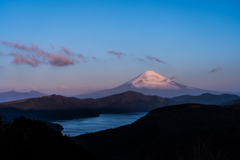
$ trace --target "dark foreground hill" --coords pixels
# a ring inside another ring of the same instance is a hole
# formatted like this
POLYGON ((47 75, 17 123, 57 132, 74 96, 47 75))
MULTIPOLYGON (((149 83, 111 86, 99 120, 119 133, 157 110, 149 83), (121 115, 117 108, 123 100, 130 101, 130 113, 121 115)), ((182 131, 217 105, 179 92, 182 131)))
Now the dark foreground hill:
POLYGON ((69 159, 74 160, 87 160, 94 159, 91 153, 87 151, 80 146, 77 146, 69 137, 61 135, 61 132, 57 132, 53 129, 48 126, 44 123, 40 121, 33 120, 27 119, 24 117, 16 118, 11 125, 6 124, 2 121, 0 116, 0 159, 5 160, 60 160, 65 159, 65 160, 69 159))
POLYGON ((132 160, 181 160, 201 160, 205 159, 208 160, 213 159, 224 160, 226 159, 231 160, 240 159, 240 110, 240 105, 238 105, 223 107, 212 105, 184 104, 182 105, 170 106, 156 109, 152 111, 132 124, 114 129, 110 129, 94 133, 81 135, 73 138, 76 143, 82 145, 93 152, 97 159, 132 160))

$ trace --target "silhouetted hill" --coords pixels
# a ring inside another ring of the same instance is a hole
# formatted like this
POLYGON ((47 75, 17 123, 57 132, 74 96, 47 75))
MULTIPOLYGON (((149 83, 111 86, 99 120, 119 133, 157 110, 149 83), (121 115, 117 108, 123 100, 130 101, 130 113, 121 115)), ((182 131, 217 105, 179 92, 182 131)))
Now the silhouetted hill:
POLYGON ((36 98, 24 99, 15 101, 5 102, 0 104, 2 104, 9 107, 14 108, 25 110, 65 110, 74 109, 78 109, 82 106, 77 105, 81 103, 81 100, 73 97, 66 97, 59 95, 55 95, 55 94, 53 95, 36 98))
POLYGON ((153 110, 146 115, 130 125, 119 127, 115 129, 110 129, 94 133, 77 136, 72 139, 77 143, 82 145, 93 152, 97 159, 134 160, 143 160, 147 159, 156 160, 161 159, 168 160, 185 159, 183 160, 202 159, 217 159, 221 160, 226 159, 239 159, 240 155, 239 151, 240 147, 240 110, 239 112, 240 105, 232 107, 223 107, 212 105, 188 104, 183 104, 181 105, 169 106, 153 110))
POLYGON ((170 105, 187 103, 191 103, 212 104, 223 102, 235 99, 239 99, 239 96, 235 95, 226 94, 218 95, 207 94, 203 94, 199 96, 183 96, 171 98, 163 98, 158 96, 144 95, 144 94, 132 91, 128 91, 122 93, 109 96, 103 98, 93 99, 80 99, 73 97, 66 97, 59 95, 53 95, 36 98, 32 98, 8 102, 0 103, 0 110, 9 115, 12 119, 16 116, 23 115, 29 118, 45 120, 64 119, 70 119, 82 117, 86 117, 97 116, 102 113, 114 113, 133 112, 150 111, 157 108, 170 105))
POLYGON ((61 135, 61 132, 57 132, 53 129, 48 126, 44 123, 40 121, 33 120, 27 119, 24 117, 14 119, 12 125, 6 127, 0 124, 0 159, 5 160, 42 160, 69 159, 73 160, 82 159, 87 160, 94 159, 91 153, 87 151, 80 146, 77 146, 69 137, 61 135))
POLYGON ((17 100, 30 98, 39 97, 45 96, 47 95, 33 90, 32 91, 24 93, 20 92, 13 91, 5 92, 0 93, 0 102, 14 101, 17 100))
POLYGON ((213 104, 220 103, 228 101, 235 100, 240 98, 238 95, 231 94, 227 94, 215 95, 209 93, 205 93, 198 96, 186 95, 170 98, 172 99, 170 100, 173 100, 177 102, 182 104, 187 103, 191 103, 208 104, 213 104))
POLYGON ((20 115, 24 115, 24 116, 32 119, 51 120, 71 119, 83 117, 92 117, 100 115, 95 111, 86 107, 85 106, 83 101, 82 103, 82 100, 72 97, 66 97, 58 95, 52 95, 50 96, 46 96, 38 98, 23 99, 23 100, 14 101, 2 103, 0 105, 0 111, 2 112, 12 119, 15 117, 19 117, 20 115))
POLYGON ((101 113, 115 113, 128 112, 145 111, 149 111, 153 109, 175 103, 167 98, 163 98, 156 96, 147 96, 133 91, 130 91, 98 99, 80 99, 73 97, 66 97, 58 95, 53 95, 36 98, 25 99, 16 101, 6 102, 0 104, 0 110, 12 118, 16 116, 23 115, 29 118, 36 119, 46 120, 61 119, 70 119, 82 117, 86 117, 97 116, 101 113))
POLYGON ((102 98, 96 99, 91 99, 95 101, 95 103, 99 105, 99 110, 102 112, 134 112, 149 111, 156 108, 166 106, 175 103, 175 102, 167 98, 164 98, 157 96, 144 95, 144 94, 132 91, 129 91, 113 95, 102 98))

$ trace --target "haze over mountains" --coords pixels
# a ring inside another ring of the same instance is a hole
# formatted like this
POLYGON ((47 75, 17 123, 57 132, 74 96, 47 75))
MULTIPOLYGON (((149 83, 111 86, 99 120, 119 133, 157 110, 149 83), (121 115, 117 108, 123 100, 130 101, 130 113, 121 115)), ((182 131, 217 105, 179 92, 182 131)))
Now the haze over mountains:
POLYGON ((188 96, 190 95, 176 97, 172 98, 163 98, 158 96, 150 95, 146 95, 133 91, 129 91, 122 93, 113 95, 102 98, 94 99, 90 98, 86 99, 80 99, 73 97, 66 97, 59 95, 53 95, 36 98, 32 98, 0 103, 0 111, 14 118, 16 116, 23 115, 30 118, 40 119, 44 120, 65 119, 71 119, 83 117, 90 117, 97 116, 102 113, 118 113, 150 111, 157 108, 177 104, 191 103, 210 104, 223 103, 227 105, 228 104, 224 102, 232 102, 229 104, 235 104, 234 102, 238 103, 240 97, 236 95, 227 94, 217 95, 208 94, 204 94, 197 96, 188 96))
POLYGON ((4 92, 0 93, 0 102, 4 102, 17 100, 30 98, 39 97, 46 96, 46 94, 41 93, 37 91, 31 90, 33 91, 23 93, 21 92, 12 91, 4 92))
POLYGON ((75 96, 75 97, 80 98, 99 98, 107 96, 124 92, 129 91, 134 91, 142 93, 146 95, 156 95, 162 97, 171 97, 183 95, 199 95, 205 93, 217 94, 221 94, 221 92, 208 90, 199 89, 197 88, 191 87, 177 83, 153 71, 145 71, 140 75, 130 81, 123 84, 115 88, 99 91, 93 93, 75 96))
POLYGON ((147 96, 133 91, 129 91, 123 93, 97 99, 80 99, 73 97, 66 97, 58 95, 45 96, 43 97, 26 99, 15 101, 0 103, 0 110, 7 115, 11 115, 11 117, 22 115, 32 118, 45 120, 62 119, 71 119, 83 117, 90 117, 97 116, 101 113, 121 113, 128 112, 149 111, 155 108, 161 107, 175 103, 167 98, 163 98, 156 96, 147 96))
MULTIPOLYGON (((222 94, 228 92, 221 92, 217 91, 207 90, 191 87, 175 82, 170 79, 163 76, 153 71, 145 71, 140 75, 133 79, 115 88, 104 90, 99 91, 87 94, 73 96, 81 99, 90 98, 100 98, 129 91, 133 91, 141 93, 147 95, 158 95, 156 96, 171 98, 176 96, 191 95, 200 95, 204 93, 217 94, 217 95, 222 94)), ((37 91, 32 91, 24 93, 14 91, 4 92, 0 93, 0 102, 4 102, 17 100, 31 98, 46 96, 46 94, 41 93, 37 91)))

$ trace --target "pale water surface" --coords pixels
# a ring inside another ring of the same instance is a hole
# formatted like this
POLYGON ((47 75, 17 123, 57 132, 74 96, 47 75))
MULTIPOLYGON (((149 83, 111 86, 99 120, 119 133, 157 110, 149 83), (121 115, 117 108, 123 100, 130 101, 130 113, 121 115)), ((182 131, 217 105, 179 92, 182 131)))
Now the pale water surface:
POLYGON ((62 132, 64 136, 65 135, 74 136, 86 133, 90 133, 95 132, 102 130, 113 128, 114 128, 128 124, 130 124, 132 123, 141 117, 145 116, 148 112, 135 112, 131 113, 111 114, 100 114, 100 116, 98 117, 86 118, 82 118, 70 120, 65 120, 53 121, 51 122, 56 123, 62 125, 64 129, 62 132))

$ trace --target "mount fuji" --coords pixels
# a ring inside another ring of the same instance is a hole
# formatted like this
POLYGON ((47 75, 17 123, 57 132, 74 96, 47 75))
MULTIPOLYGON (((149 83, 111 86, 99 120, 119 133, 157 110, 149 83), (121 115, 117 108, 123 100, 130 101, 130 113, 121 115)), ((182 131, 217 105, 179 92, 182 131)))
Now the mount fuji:
POLYGON ((169 97, 169 98, 182 95, 199 95, 205 93, 217 94, 221 94, 222 93, 216 91, 206 90, 190 87, 175 82, 153 71, 145 71, 140 75, 130 81, 119 86, 115 88, 104 90, 99 91, 87 94, 74 96, 80 98, 99 98, 107 96, 124 92, 128 91, 132 91, 139 92, 146 95, 155 95, 163 97, 169 97))

